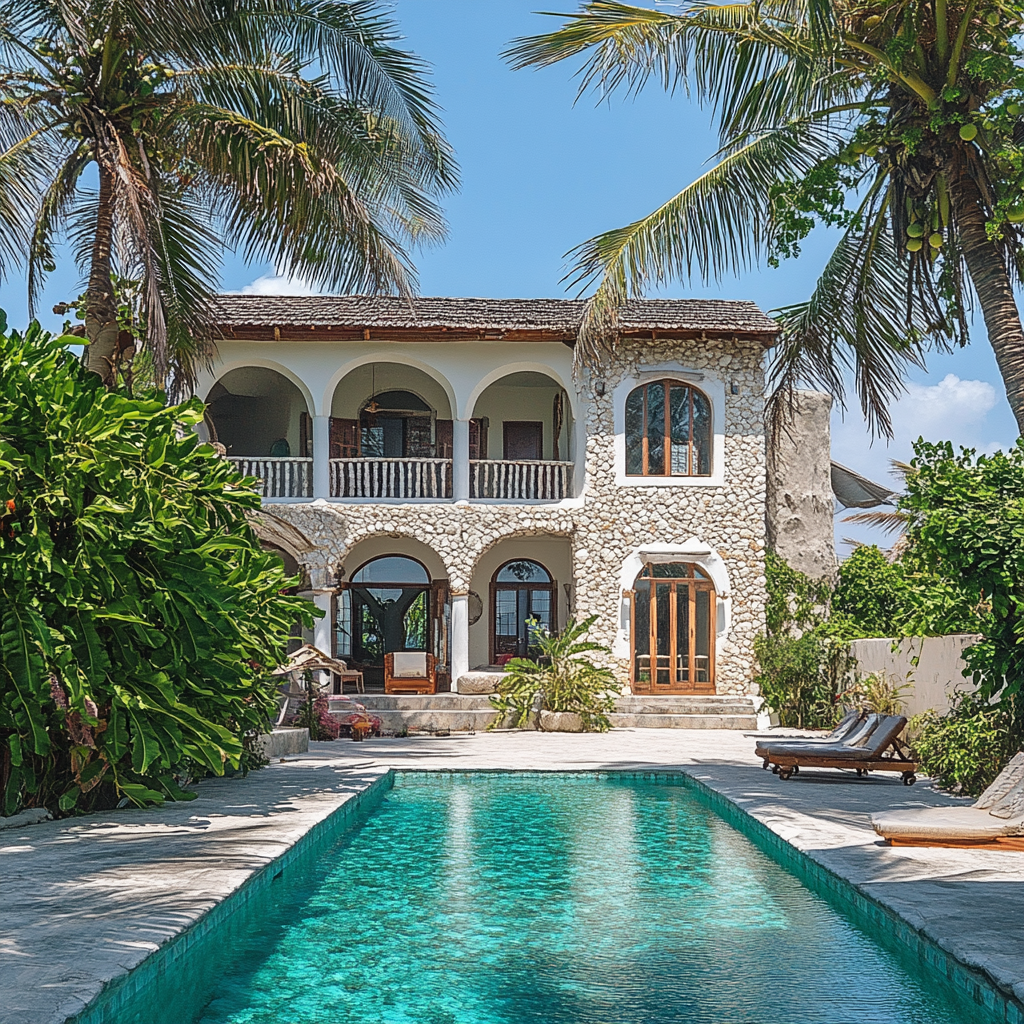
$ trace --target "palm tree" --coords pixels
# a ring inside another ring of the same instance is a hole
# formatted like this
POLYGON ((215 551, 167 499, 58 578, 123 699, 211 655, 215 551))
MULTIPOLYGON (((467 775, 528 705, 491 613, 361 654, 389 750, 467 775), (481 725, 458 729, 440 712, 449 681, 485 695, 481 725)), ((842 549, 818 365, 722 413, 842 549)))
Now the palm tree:
POLYGON ((416 281, 408 246, 441 238, 446 230, 437 199, 456 182, 456 168, 441 131, 422 60, 396 47, 397 31, 375 0, 0 0, 0 273, 27 262, 30 305, 34 307, 60 241, 69 240, 86 279, 85 314, 89 367, 113 383, 116 378, 118 327, 113 272, 138 280, 145 341, 160 385, 185 394, 212 351, 211 300, 224 246, 332 290, 411 293, 416 281))
POLYGON ((713 167, 646 218, 587 241, 574 250, 573 283, 597 286, 580 344, 585 358, 604 343, 616 307, 651 284, 697 275, 706 280, 793 255, 815 223, 836 226, 844 232, 808 301, 776 312, 784 329, 771 375, 782 392, 800 378, 842 396, 844 371, 853 369, 862 407, 875 428, 891 433, 886 401, 898 393, 908 361, 920 364, 928 347, 967 343, 966 315, 976 295, 1018 425, 1024 434, 1024 335, 1012 288, 1022 279, 1021 224, 1024 220, 1024 82, 1016 41, 1024 28, 1024 12, 999 0, 771 0, 720 5, 692 0, 659 11, 610 0, 590 0, 554 32, 518 40, 507 54, 516 67, 549 65, 585 53, 580 91, 640 90, 652 77, 667 89, 685 88, 714 111, 721 142, 713 167))

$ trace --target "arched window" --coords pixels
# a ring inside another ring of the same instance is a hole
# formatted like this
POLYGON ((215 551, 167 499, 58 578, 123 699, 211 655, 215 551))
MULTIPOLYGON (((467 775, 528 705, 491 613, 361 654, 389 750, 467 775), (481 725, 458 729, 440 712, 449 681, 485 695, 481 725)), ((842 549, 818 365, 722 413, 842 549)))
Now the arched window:
POLYGON ((419 561, 403 556, 382 556, 367 562, 354 573, 351 579, 351 583, 364 584, 388 583, 395 584, 429 584, 430 578, 426 569, 419 561))
POLYGON ((707 694, 715 692, 715 631, 716 599, 713 582, 701 567, 688 563, 648 563, 634 582, 633 597, 632 637, 633 647, 632 688, 635 693, 688 694, 707 694))
POLYGON ((502 665, 513 657, 532 657, 535 652, 535 634, 538 629, 553 630, 557 628, 556 613, 557 585, 546 568, 539 563, 529 559, 516 559, 503 564, 493 576, 491 586, 492 621, 490 658, 492 664, 502 665))
POLYGON ((633 390, 627 398, 625 418, 626 448, 626 474, 633 476, 709 476, 711 472, 712 423, 710 402, 702 392, 683 382, 667 379, 647 383, 633 390))

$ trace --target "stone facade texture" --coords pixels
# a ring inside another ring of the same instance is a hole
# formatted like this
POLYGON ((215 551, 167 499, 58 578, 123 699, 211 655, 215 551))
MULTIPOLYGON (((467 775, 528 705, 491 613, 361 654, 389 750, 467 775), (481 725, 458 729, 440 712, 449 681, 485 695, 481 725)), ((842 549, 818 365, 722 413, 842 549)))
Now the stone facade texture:
MULTIPOLYGON (((571 542, 573 571, 573 611, 577 617, 598 616, 593 638, 610 647, 615 641, 622 614, 622 575, 624 561, 644 543, 683 543, 695 538, 717 551, 727 570, 729 583, 727 629, 716 642, 716 688, 720 694, 755 695, 753 642, 764 621, 765 447, 763 416, 763 344, 739 339, 646 342, 621 340, 612 359, 593 371, 583 371, 576 383, 582 420, 575 426, 586 446, 586 482, 580 498, 555 505, 489 504, 462 502, 430 504, 315 502, 271 505, 267 510, 293 525, 308 538, 313 550, 298 557, 308 570, 314 589, 323 589, 355 544, 370 537, 412 538, 429 546, 445 565, 453 595, 468 593, 476 563, 487 550, 505 537, 564 536, 571 542), (674 365, 724 381, 724 481, 723 485, 623 486, 616 482, 613 396, 618 385, 652 370, 674 365)), ((609 662, 625 683, 630 667, 623 657, 609 662)))

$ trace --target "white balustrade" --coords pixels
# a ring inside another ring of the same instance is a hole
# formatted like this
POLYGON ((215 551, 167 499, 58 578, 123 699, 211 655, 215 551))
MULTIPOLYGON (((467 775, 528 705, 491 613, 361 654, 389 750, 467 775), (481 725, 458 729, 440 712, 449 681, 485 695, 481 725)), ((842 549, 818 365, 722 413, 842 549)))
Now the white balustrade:
POLYGON ((264 498, 300 498, 312 496, 312 458, 230 457, 230 460, 243 475, 255 477, 259 480, 256 488, 264 498))
POLYGON ((514 501, 534 500, 543 501, 558 501, 571 495, 572 462, 536 461, 475 460, 470 462, 470 497, 514 501))
POLYGON ((340 498, 371 498, 444 499, 452 496, 452 460, 432 458, 352 458, 330 460, 331 497, 340 498))

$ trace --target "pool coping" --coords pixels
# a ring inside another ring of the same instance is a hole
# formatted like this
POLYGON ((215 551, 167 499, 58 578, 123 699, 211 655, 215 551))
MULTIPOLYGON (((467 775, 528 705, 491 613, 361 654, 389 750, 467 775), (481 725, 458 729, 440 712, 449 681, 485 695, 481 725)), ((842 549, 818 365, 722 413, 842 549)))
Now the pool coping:
POLYGON ((843 787, 839 775, 819 778, 822 787, 783 783, 743 761, 749 740, 737 733, 688 738, 639 735, 631 730, 607 737, 543 735, 501 743, 487 737, 337 747, 331 744, 243 781, 203 783, 197 802, 141 812, 79 818, 19 830, 37 852, 22 859, 4 892, 4 909, 14 913, 13 945, 0 934, 0 953, 14 953, 0 996, 21 1024, 94 1024, 88 1015, 110 999, 129 1001, 161 963, 171 963, 247 903, 289 865, 341 827, 406 772, 609 776, 680 780, 785 867, 868 923, 882 943, 913 957, 1007 1024, 1024 1024, 1023 940, 1017 935, 1024 854, 989 854, 974 864, 930 850, 917 857, 881 846, 866 824, 866 813, 884 806, 953 803, 924 784, 909 791, 884 781, 843 787), (74 958, 75 942, 111 941, 91 925, 90 903, 61 903, 65 889, 25 901, 40 867, 51 884, 68 840, 106 828, 111 839, 86 862, 75 863, 57 880, 93 882, 89 870, 98 870, 117 883, 118 839, 148 838, 153 847, 135 862, 144 873, 155 868, 157 884, 140 893, 140 902, 115 908, 120 953, 74 958), (188 914, 167 898, 181 894, 176 873, 183 846, 161 847, 163 832, 181 833, 196 812, 224 819, 237 831, 237 844, 225 853, 212 826, 199 826, 184 848, 216 869, 239 848, 246 850, 213 885, 186 889, 188 914), (51 971, 41 980, 32 960, 65 953, 74 961, 71 975, 51 971), (1013 884, 1007 897, 961 884, 977 880, 1013 884), (34 935, 33 919, 43 924, 42 937, 34 935), (890 886, 890 882, 921 882, 921 886, 890 886))

